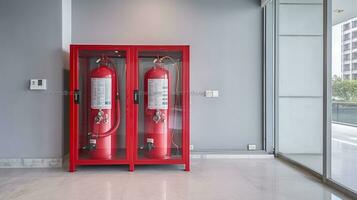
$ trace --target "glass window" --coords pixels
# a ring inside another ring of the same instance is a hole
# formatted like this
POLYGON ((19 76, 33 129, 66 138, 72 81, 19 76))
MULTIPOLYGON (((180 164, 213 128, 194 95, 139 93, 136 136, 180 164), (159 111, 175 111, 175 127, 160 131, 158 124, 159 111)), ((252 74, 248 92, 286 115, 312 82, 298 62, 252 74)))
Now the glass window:
MULTIPOLYGON (((357 7, 351 7, 349 12, 355 14, 354 19, 339 23, 334 24, 331 26, 332 34, 331 40, 332 44, 331 57, 331 103, 330 107, 331 115, 331 121, 329 121, 331 130, 331 146, 330 153, 331 165, 326 167, 331 172, 326 176, 330 177, 335 182, 357 193, 357 106, 357 34, 357 7), (343 31, 347 31, 351 34, 352 42, 348 41, 344 42, 347 32, 343 31), (352 66, 352 71, 344 71, 348 63, 351 68, 352 66), (351 48, 353 52, 349 52, 351 48), (350 33, 349 30, 353 28, 350 33)), ((346 6, 347 8, 348 4, 346 1, 332 0, 333 10, 346 6), (336 6, 338 3, 338 8, 336 6)), ((332 22, 339 21, 339 19, 334 18, 338 15, 332 15, 332 22)))
POLYGON ((343 79, 345 80, 349 80, 350 79, 350 75, 343 75, 343 79))
MULTIPOLYGON (((276 129, 278 138, 277 153, 318 173, 322 173, 324 167, 328 170, 325 178, 329 179, 347 189, 351 190, 357 194, 357 68, 357 8, 351 8, 355 14, 354 18, 342 21, 340 15, 337 19, 333 19, 331 29, 332 35, 332 61, 328 73, 331 73, 331 104, 325 109, 324 101, 327 96, 323 95, 324 87, 320 83, 324 83, 322 70, 324 66, 320 64, 324 59, 315 53, 322 53, 323 47, 320 42, 313 43, 317 40, 324 38, 308 37, 302 33, 311 33, 312 27, 317 28, 308 20, 301 20, 304 12, 294 14, 294 16, 284 14, 294 9, 295 5, 277 2, 278 9, 277 22, 281 28, 277 29, 277 53, 278 58, 276 67, 277 79, 277 88, 276 107, 277 111, 276 116, 277 125, 276 129), (331 162, 328 166, 323 166, 323 154, 322 147, 325 142, 331 144, 331 149, 327 150, 326 156, 330 156, 331 162), (331 135, 331 141, 326 142, 323 138, 325 122, 330 125, 331 135), (324 121, 324 109, 331 113, 332 120, 324 121), (283 29, 285 35, 290 33, 291 37, 283 37, 279 29, 283 29), (307 28, 302 30, 296 31, 297 26, 307 28), (300 55, 309 55, 309 61, 300 55), (287 23, 293 20, 297 23, 287 23)), ((330 10, 340 9, 349 5, 338 0, 331 1, 338 2, 338 6, 330 10)), ((333 18, 337 16, 333 13, 324 13, 333 18)), ((309 13, 309 16, 314 16, 314 13, 309 13)), ((320 23, 325 25, 321 18, 320 23)), ((306 8, 311 5, 304 5, 306 8)), ((332 3, 332 7, 337 5, 332 3)), ((324 32, 320 29, 319 33, 324 32)))
POLYGON ((353 52, 352 55, 352 60, 353 60, 357 59, 357 52, 353 52))
POLYGON ((357 26, 357 20, 354 20, 352 23, 352 28, 356 28, 357 26))
POLYGON ((344 64, 343 69, 344 72, 349 71, 350 71, 350 64, 344 64))
POLYGON ((353 63, 352 68, 353 70, 357 70, 357 63, 353 63))
MULTIPOLYGON (((278 37, 278 55, 278 65, 279 81, 277 102, 278 112, 277 120, 278 122, 278 148, 279 153, 319 173, 322 173, 323 147, 322 149, 323 133, 323 75, 321 72, 323 68, 322 62, 323 58, 321 53, 323 49, 323 45, 321 42, 323 36, 312 37, 308 36, 312 31, 317 34, 321 34, 323 28, 317 29, 315 23, 303 17, 306 13, 303 12, 292 15, 280 15, 277 20, 286 22, 293 21, 300 23, 282 23, 280 24, 285 34, 294 35, 290 37, 278 37), (296 27, 305 27, 307 28, 296 31, 296 27), (308 54, 310 59, 305 59, 308 54)), ((280 3, 279 8, 280 12, 288 12, 295 9, 297 5, 280 3)), ((323 24, 323 21, 319 13, 309 11, 309 15, 323 24)), ((309 9, 322 9, 323 5, 303 5, 309 9)), ((338 46, 343 48, 342 43, 338 46)), ((341 72, 341 64, 339 72, 341 72)), ((341 37, 340 42, 343 41, 341 37)))
POLYGON ((353 31, 352 33, 352 37, 353 39, 357 38, 357 31, 353 31))
POLYGON ((352 45, 352 49, 354 49, 352 50, 357 49, 357 42, 353 42, 352 45))
MULTIPOLYGON (((291 33, 292 37, 281 37, 279 28, 277 34, 277 72, 277 78, 276 117, 277 125, 276 129, 278 138, 277 153, 303 166, 322 174, 323 166, 328 174, 324 177, 357 194, 357 8, 351 7, 352 11, 356 15, 342 22, 340 17, 332 20, 331 33, 332 46, 331 57, 332 61, 327 72, 331 74, 331 96, 329 108, 325 107, 324 87, 316 82, 324 83, 322 70, 324 66, 320 64, 323 60, 316 52, 321 54, 325 47, 319 43, 314 43, 314 39, 301 33, 311 31, 311 27, 317 27, 308 20, 301 20, 304 13, 295 12, 294 16, 284 14, 294 9, 292 5, 277 1, 278 8, 277 22, 286 35, 291 33), (323 131, 331 131, 331 141, 325 142, 322 135, 330 133, 323 131), (331 120, 323 121, 326 116, 323 109, 327 109, 327 113, 331 112, 331 120), (322 151, 323 142, 332 146, 326 152, 322 151), (332 163, 326 162, 327 166, 323 165, 323 154, 330 157, 326 160, 332 163), (295 31, 297 26, 306 28, 306 30, 295 31), (301 55, 310 55, 309 60, 305 60, 301 55), (331 129, 324 129, 325 122, 329 124, 331 129), (297 23, 304 23, 302 27, 297 23), (287 23, 294 20, 296 23, 287 23)), ((340 6, 330 9, 335 10, 350 6, 347 2, 332 0, 332 6, 340 6)), ((336 13, 323 13, 327 16, 337 17, 336 13)), ((326 25, 322 20, 318 23, 326 25)), ((312 12, 308 16, 314 16, 312 12)), ((304 5, 306 8, 311 5, 304 5)))
POLYGON ((344 54, 343 57, 343 61, 345 62, 350 61, 350 54, 344 54))
POLYGON ((350 23, 347 23, 343 25, 343 30, 345 31, 350 29, 350 23))
POLYGON ((343 51, 349 51, 350 49, 350 44, 344 44, 343 47, 343 51))
POLYGON ((352 39, 350 37, 350 33, 348 33, 344 35, 343 40, 346 41, 352 39))

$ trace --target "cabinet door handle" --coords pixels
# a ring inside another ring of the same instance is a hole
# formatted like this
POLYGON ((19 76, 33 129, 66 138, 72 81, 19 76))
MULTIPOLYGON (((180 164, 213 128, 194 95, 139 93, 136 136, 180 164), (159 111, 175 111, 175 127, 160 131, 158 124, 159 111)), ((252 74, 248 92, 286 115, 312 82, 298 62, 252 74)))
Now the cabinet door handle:
POLYGON ((80 102, 80 91, 79 90, 75 90, 74 93, 74 102, 75 104, 79 104, 80 102))
POLYGON ((138 90, 134 90, 134 104, 139 104, 139 95, 138 90))

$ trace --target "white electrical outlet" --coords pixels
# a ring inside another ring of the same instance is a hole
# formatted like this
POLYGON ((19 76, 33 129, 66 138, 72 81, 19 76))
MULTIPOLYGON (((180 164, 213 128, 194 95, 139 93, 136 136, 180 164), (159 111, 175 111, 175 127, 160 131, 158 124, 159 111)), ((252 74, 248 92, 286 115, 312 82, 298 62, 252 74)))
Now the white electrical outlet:
POLYGON ((253 151, 256 150, 256 145, 252 144, 248 144, 248 149, 249 151, 253 151))
POLYGON ((194 145, 190 145, 190 149, 191 151, 194 150, 194 145))

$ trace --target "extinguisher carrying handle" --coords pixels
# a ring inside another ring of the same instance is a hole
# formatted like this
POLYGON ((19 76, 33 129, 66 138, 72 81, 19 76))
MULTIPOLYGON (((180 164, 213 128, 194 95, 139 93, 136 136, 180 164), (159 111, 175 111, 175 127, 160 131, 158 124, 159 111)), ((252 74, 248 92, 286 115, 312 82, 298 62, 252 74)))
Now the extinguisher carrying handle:
POLYGON ((120 101, 118 97, 116 99, 116 103, 117 109, 116 107, 117 112, 116 117, 116 122, 113 128, 106 132, 101 134, 92 134, 91 137, 94 138, 102 138, 107 137, 113 134, 115 134, 115 133, 119 127, 120 123, 120 101))

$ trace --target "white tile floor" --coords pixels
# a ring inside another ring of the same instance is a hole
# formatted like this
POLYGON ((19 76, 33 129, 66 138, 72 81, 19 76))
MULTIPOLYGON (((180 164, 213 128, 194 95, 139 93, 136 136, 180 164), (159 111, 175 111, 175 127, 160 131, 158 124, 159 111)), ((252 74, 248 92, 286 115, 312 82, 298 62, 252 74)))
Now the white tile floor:
POLYGON ((136 200, 140 199, 147 200, 252 200, 281 200, 285 199, 292 200, 330 200, 347 199, 326 187, 313 178, 295 169, 276 159, 192 159, 192 172, 181 171, 182 167, 172 166, 142 166, 136 167, 136 171, 132 173, 128 172, 126 167, 80 167, 76 173, 69 173, 59 169, 0 169, 0 199, 29 200, 27 199, 42 200, 68 199, 73 200, 136 200))

